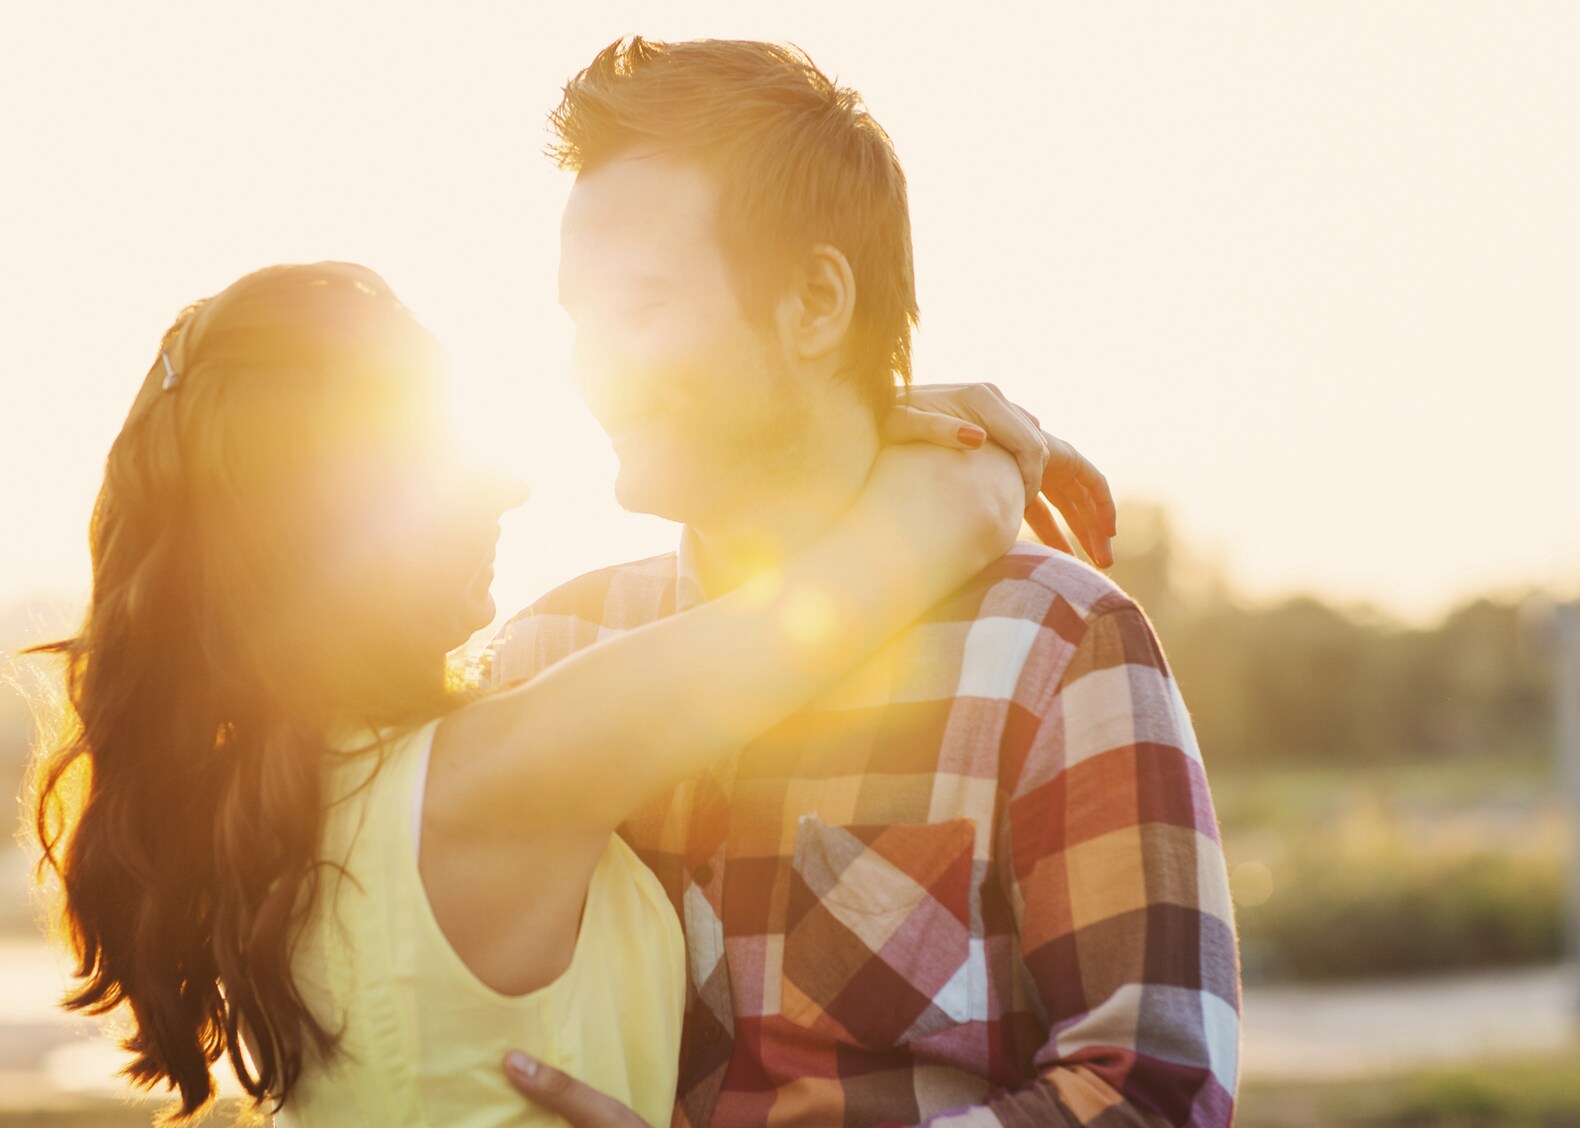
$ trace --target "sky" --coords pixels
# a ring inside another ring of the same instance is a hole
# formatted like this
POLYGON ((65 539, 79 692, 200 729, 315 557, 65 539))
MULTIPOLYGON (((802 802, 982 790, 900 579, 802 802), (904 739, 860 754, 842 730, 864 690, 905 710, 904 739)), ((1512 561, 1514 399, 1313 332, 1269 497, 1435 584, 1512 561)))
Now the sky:
POLYGON ((1580 5, 1564 3, 850 4, 226 3, 8 4, 0 9, 0 130, 8 163, 0 188, 0 606, 87 590, 86 524, 106 453, 164 329, 182 306, 269 262, 344 259, 372 265, 449 348, 466 441, 529 479, 535 497, 506 522, 494 592, 505 614, 582 570, 672 548, 674 526, 621 512, 612 501, 613 458, 568 378, 569 325, 554 302, 557 225, 570 180, 543 157, 544 119, 565 79, 618 35, 788 39, 861 94, 892 136, 909 175, 921 316, 915 366, 921 381, 993 380, 1102 466, 1120 496, 1164 502, 1189 543, 1258 600, 1303 591, 1422 619, 1475 596, 1536 586, 1580 598, 1580 472, 1580 5))

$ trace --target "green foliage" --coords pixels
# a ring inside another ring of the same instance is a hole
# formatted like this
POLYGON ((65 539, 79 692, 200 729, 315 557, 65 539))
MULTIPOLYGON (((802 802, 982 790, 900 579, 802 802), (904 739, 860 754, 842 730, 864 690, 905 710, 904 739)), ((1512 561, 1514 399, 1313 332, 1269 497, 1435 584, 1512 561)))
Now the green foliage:
POLYGON ((1551 794, 1539 763, 1488 761, 1375 769, 1265 770, 1221 773, 1214 779, 1247 981, 1314 980, 1442 972, 1459 969, 1551 962, 1561 956, 1565 874, 1571 830, 1562 802, 1551 794))
POLYGON ((1571 1060, 1565 1068, 1532 1068, 1531 1063, 1515 1063, 1500 1070, 1467 1067, 1419 1076, 1408 1083, 1400 1094, 1396 1122, 1403 1124, 1429 1124, 1463 1126, 1497 1125, 1501 1128, 1555 1128, 1559 1125, 1580 1125, 1580 1084, 1571 1060))
POLYGON ((1112 576, 1145 606, 1159 632, 1213 766, 1282 763, 1373 765, 1402 757, 1436 760, 1527 752, 1550 744, 1552 664, 1541 621, 1520 603, 1482 600, 1463 606, 1429 629, 1407 629, 1374 612, 1340 608, 1309 597, 1295 597, 1269 607, 1249 607, 1235 597, 1218 573, 1186 556, 1165 513, 1156 507, 1126 506, 1112 576))
POLYGON ((1580 1128, 1580 1046, 1554 1056, 1487 1061, 1468 1065, 1426 1070, 1404 1076, 1296 1084, 1261 1082, 1244 1086, 1236 1119, 1237 1128, 1292 1128, 1314 1124, 1326 1128, 1580 1128))
POLYGON ((1455 969, 1551 962, 1561 957, 1563 877, 1560 859, 1483 855, 1445 861, 1406 856, 1365 861, 1304 859, 1285 868, 1283 886, 1264 904, 1241 907, 1237 913, 1247 979, 1318 980, 1441 972, 1455 969))

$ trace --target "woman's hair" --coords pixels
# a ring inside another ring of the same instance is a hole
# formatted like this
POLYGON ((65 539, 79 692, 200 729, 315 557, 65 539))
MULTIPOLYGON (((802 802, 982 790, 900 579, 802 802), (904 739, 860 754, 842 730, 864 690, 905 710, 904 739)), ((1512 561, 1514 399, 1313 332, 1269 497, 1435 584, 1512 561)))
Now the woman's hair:
POLYGON ((93 589, 87 618, 77 636, 45 648, 64 657, 69 715, 67 737, 35 762, 33 822, 44 860, 62 886, 62 920, 83 980, 64 1005, 97 1015, 127 1004, 136 1028, 123 1044, 134 1056, 125 1073, 144 1088, 163 1082, 180 1093, 179 1118, 200 1110, 214 1095, 210 1068, 224 1054, 253 1099, 284 1101, 310 1053, 332 1054, 336 1035, 307 1007, 290 970, 293 931, 318 894, 326 729, 350 717, 370 724, 399 725, 438 715, 448 704, 443 647, 357 646, 359 622, 338 621, 313 544, 336 514, 315 476, 336 446, 391 421, 437 390, 438 348, 376 275, 355 266, 328 264, 269 267, 182 311, 167 333, 108 459, 91 526, 93 589))

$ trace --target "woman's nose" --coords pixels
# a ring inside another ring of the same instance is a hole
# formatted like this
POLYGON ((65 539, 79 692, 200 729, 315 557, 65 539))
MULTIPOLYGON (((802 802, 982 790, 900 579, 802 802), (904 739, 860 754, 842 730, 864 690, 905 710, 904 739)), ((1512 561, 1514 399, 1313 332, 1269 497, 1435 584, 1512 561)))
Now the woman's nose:
POLYGON ((475 463, 457 484, 473 512, 485 511, 496 516, 519 506, 525 502, 530 494, 530 489, 518 475, 501 467, 475 463))
POLYGON ((524 480, 512 472, 496 469, 485 470, 485 489, 491 505, 495 512, 502 514, 523 504, 530 495, 530 488, 524 480))

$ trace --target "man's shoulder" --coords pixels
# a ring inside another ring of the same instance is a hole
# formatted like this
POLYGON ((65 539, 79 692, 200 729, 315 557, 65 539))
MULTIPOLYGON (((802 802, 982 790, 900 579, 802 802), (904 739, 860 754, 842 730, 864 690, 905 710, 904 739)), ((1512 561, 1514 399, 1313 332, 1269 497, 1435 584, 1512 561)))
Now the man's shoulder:
POLYGON ((677 573, 677 558, 674 551, 654 556, 609 566, 585 573, 554 588, 511 619, 507 626, 529 618, 547 616, 571 616, 610 626, 617 625, 613 620, 654 609, 673 596, 677 573))
POLYGON ((590 571, 558 586, 507 621, 490 644, 485 661, 485 681, 495 687, 523 680, 610 633, 631 629, 673 613, 677 570, 676 555, 672 552, 590 571))
POLYGON ((1017 542, 1008 552, 986 567, 935 609, 935 617, 947 619, 1012 618, 1045 621, 1051 613, 1085 622, 1107 612, 1138 605, 1106 575, 1068 554, 1028 542, 1017 542))

